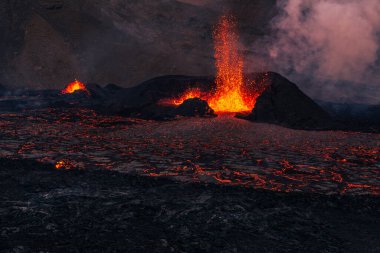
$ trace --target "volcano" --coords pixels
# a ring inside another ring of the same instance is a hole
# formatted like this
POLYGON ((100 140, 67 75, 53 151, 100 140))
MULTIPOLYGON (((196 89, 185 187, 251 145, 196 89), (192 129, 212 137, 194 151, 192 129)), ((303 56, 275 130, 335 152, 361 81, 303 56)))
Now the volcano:
MULTIPOLYGON (((159 119, 172 118, 176 116, 176 108, 188 99, 196 97, 208 102, 209 94, 213 94, 217 86, 216 77, 167 76, 162 76, 147 81, 135 87, 117 93, 105 101, 102 110, 126 116, 139 117, 147 119, 159 119), (188 91, 192 91, 191 95, 188 91)), ((325 129, 332 126, 331 120, 329 114, 304 93, 293 83, 279 74, 274 72, 256 73, 245 76, 244 79, 256 84, 256 87, 260 87, 264 91, 258 96, 256 92, 246 94, 252 96, 251 101, 257 101, 255 106, 251 108, 249 113, 237 113, 238 117, 257 122, 263 122, 282 125, 290 128, 311 129, 325 129)), ((208 105, 218 114, 224 113, 214 109, 212 102, 208 105)))
POLYGON ((288 127, 303 128, 326 128, 330 120, 328 114, 301 91, 297 86, 286 79, 275 73, 260 73, 249 75, 243 74, 244 61, 238 47, 239 43, 236 20, 233 16, 226 14, 221 17, 213 32, 214 44, 214 53, 216 72, 216 77, 166 76, 152 79, 134 88, 126 90, 124 94, 110 100, 106 107, 128 116, 134 116, 151 119, 163 119, 172 118, 178 115, 183 115, 176 108, 185 103, 189 116, 211 116, 215 113, 243 113, 247 114, 252 111, 251 115, 239 116, 250 120, 280 124, 288 127), (185 102, 189 99, 201 99, 204 103, 194 100, 189 103, 185 102), (194 104, 194 108, 189 110, 190 104, 194 104), (258 108, 254 108, 258 100, 258 108))
POLYGON ((270 73, 270 84, 264 92, 257 98, 257 102, 251 113, 247 116, 242 116, 242 118, 257 122, 272 123, 298 129, 323 129, 332 128, 333 124, 330 115, 309 97, 302 92, 296 85, 277 73, 270 73))

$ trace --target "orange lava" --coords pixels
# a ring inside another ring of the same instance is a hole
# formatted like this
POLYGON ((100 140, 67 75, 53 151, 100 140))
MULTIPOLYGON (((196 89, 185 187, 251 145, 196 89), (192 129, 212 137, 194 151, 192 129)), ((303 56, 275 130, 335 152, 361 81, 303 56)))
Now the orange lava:
POLYGON ((223 15, 220 19, 214 31, 215 63, 217 71, 216 76, 216 88, 215 92, 208 102, 211 108, 217 112, 240 112, 252 110, 255 104, 255 98, 249 94, 244 94, 243 58, 238 49, 239 38, 237 32, 237 25, 235 19, 229 15, 223 15))
POLYGON ((80 90, 85 91, 88 95, 89 93, 89 92, 86 87, 85 84, 77 80, 75 80, 75 81, 67 85, 65 89, 60 92, 63 94, 70 94, 75 92, 76 91, 80 90))
POLYGON ((170 104, 175 105, 180 105, 185 99, 197 97, 207 101, 209 105, 215 112, 224 113, 249 112, 254 108, 257 98, 260 94, 260 87, 255 87, 257 86, 255 82, 251 82, 247 83, 244 79, 243 69, 244 65, 243 58, 238 49, 239 39, 237 31, 237 24, 234 17, 230 15, 223 15, 216 26, 213 33, 215 54, 214 52, 216 71, 216 78, 215 82, 216 86, 214 90, 208 94, 203 94, 198 90, 191 89, 187 91, 178 98, 170 99, 165 101, 170 104), (249 85, 252 88, 248 89, 249 85))
POLYGON ((55 167, 57 169, 61 169, 65 168, 66 164, 65 162, 61 160, 61 161, 56 162, 55 167))
POLYGON ((75 168, 76 167, 71 161, 65 160, 60 160, 56 162, 54 167, 58 170, 70 170, 75 168))
POLYGON ((179 97, 178 98, 170 99, 165 99, 160 101, 161 104, 170 104, 178 106, 182 104, 185 100, 193 98, 203 98, 201 90, 198 88, 193 88, 188 90, 179 97))

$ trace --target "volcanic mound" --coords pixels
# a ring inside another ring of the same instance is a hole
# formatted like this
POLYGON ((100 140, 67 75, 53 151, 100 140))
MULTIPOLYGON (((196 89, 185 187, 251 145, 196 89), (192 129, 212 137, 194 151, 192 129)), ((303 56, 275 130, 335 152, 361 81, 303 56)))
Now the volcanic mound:
MULTIPOLYGON (((176 108, 189 98, 203 98, 214 91, 215 87, 215 79, 211 77, 167 76, 162 76, 147 81, 135 87, 120 91, 106 100, 103 110, 110 112, 127 116, 138 117, 149 119, 167 119, 169 116, 182 115, 172 108, 176 108), (192 97, 186 97, 178 104, 179 98, 184 97, 185 92, 193 90, 198 91, 199 95, 195 92, 192 97)), ((305 94, 294 84, 279 74, 272 72, 267 73, 259 73, 251 74, 245 78, 253 83, 259 84, 261 92, 251 113, 239 114, 238 112, 238 117, 252 121, 279 124, 287 127, 305 129, 325 129, 331 127, 331 120, 329 115, 310 98, 305 94)), ((184 116, 209 116, 213 114, 211 113, 185 114, 184 116)))
POLYGON ((251 114, 241 117, 252 121, 278 124, 287 127, 299 129, 326 129, 332 127, 332 121, 330 115, 325 111, 309 97, 300 90, 296 85, 277 73, 270 73, 270 81, 268 86, 262 94, 258 98, 251 114))

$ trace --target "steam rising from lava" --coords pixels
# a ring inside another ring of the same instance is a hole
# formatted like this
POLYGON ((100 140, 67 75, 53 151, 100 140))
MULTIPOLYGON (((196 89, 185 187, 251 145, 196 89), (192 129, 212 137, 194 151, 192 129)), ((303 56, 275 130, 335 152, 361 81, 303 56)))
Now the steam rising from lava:
POLYGON ((380 77, 379 73, 380 61, 380 0, 328 0, 286 0, 277 2, 281 11, 279 16, 274 21, 274 30, 278 33, 271 43, 265 42, 263 46, 271 44, 268 52, 276 70, 289 76, 299 84, 312 82, 314 83, 309 92, 321 99, 336 101, 337 97, 347 97, 351 100, 360 103, 369 102, 360 97, 362 93, 366 99, 371 98, 371 103, 380 103, 378 88, 380 77), (340 81, 345 81, 344 86, 338 85, 340 81), (363 84, 367 84, 369 89, 364 89, 363 84))
POLYGON ((77 80, 75 80, 75 81, 67 85, 66 88, 61 91, 62 94, 70 94, 75 92, 79 90, 81 90, 89 94, 89 92, 86 87, 85 84, 77 80))

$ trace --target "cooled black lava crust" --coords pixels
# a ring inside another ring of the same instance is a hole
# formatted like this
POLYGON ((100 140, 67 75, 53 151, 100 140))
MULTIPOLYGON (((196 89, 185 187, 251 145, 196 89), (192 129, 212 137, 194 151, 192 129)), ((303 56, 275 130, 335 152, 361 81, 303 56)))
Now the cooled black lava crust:
POLYGON ((125 175, 116 172, 92 170, 59 171, 49 165, 45 165, 29 160, 16 160, 0 159, 1 192, 0 197, 0 251, 35 252, 43 251, 56 252, 81 252, 85 251, 106 252, 116 251, 125 252, 330 252, 380 252, 380 198, 373 196, 329 196, 310 194, 288 193, 279 193, 236 187, 175 182, 167 179, 125 175))

